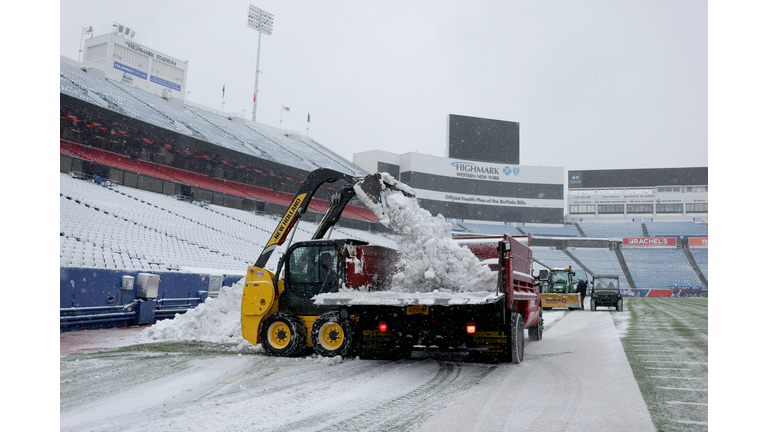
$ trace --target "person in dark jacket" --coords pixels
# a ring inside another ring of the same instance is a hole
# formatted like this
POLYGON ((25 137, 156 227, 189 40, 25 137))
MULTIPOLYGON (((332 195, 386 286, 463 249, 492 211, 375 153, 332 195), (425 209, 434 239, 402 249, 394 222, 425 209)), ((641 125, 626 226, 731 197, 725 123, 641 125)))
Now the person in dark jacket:
POLYGON ((587 284, 583 279, 579 279, 579 281, 577 285, 576 292, 580 293, 581 308, 583 311, 584 307, 584 300, 586 296, 587 290, 587 284))

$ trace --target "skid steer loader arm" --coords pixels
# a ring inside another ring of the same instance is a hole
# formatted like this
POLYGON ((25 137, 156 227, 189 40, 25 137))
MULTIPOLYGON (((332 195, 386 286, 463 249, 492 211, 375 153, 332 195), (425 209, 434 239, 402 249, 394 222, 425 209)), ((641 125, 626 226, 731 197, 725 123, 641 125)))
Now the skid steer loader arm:
POLYGON ((306 211, 313 196, 319 187, 325 183, 332 183, 343 180, 344 184, 333 196, 329 208, 312 238, 317 239, 322 238, 332 226, 336 224, 348 202, 357 194, 355 186, 359 187, 368 199, 377 204, 381 202, 381 192, 386 188, 398 189, 409 196, 413 196, 407 187, 394 180, 390 176, 377 173, 359 178, 327 168, 321 168, 310 173, 300 187, 293 200, 254 265, 261 268, 265 266, 275 249, 284 243, 297 222, 306 211))

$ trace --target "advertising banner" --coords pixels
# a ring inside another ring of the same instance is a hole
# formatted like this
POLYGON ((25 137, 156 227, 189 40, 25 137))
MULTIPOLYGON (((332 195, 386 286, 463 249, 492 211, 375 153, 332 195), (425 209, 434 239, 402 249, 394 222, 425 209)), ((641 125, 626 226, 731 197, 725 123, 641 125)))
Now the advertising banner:
POLYGON ((675 237, 667 238, 662 237, 658 238, 623 238, 623 247, 677 247, 677 241, 675 237))
POLYGON ((689 246, 692 247, 697 248, 695 247, 702 248, 708 248, 708 238, 690 238, 688 239, 689 243, 689 246))
POLYGON ((153 75, 150 75, 150 81, 152 82, 168 88, 173 89, 171 90, 181 91, 181 86, 153 75))
POLYGON ((416 188, 412 188, 419 199, 428 199, 438 201, 463 203, 512 207, 562 207, 564 204, 563 200, 545 199, 523 199, 493 196, 473 195, 466 194, 435 191, 416 188))
POLYGON ((130 74, 138 77, 145 80, 147 79, 147 75, 146 73, 128 66, 122 64, 118 62, 114 62, 114 68, 130 74))

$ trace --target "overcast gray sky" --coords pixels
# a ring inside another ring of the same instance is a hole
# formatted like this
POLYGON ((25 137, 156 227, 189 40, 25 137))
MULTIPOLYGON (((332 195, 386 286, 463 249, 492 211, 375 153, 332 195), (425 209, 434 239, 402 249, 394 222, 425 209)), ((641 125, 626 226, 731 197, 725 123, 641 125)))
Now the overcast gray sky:
POLYGON ((225 111, 251 118, 258 33, 245 25, 250 3, 275 15, 273 35, 262 37, 257 122, 305 133, 310 113, 309 136, 351 160, 354 153, 377 149, 398 153, 415 152, 445 156, 447 114, 454 114, 520 122, 520 164, 587 169, 690 167, 708 166, 707 94, 707 2, 700 0, 585 1, 324 1, 311 0, 144 1, 62 0, 60 4, 60 54, 77 60, 81 26, 92 26, 97 36, 111 31, 113 20, 136 30, 134 41, 189 62, 188 85, 190 100, 221 110, 222 87, 226 84, 225 111))

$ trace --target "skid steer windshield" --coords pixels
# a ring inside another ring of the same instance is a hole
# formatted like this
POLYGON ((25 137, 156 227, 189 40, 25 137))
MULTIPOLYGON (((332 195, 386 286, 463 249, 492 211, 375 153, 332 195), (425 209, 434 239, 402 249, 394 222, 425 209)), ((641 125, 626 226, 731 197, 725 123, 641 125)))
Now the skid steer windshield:
POLYGON ((338 255, 335 246, 309 246, 294 249, 289 258, 286 273, 286 284, 295 295, 306 298, 322 293, 333 292, 338 292, 338 255))

